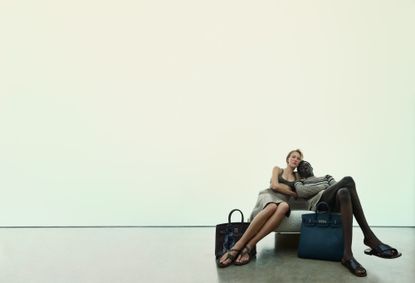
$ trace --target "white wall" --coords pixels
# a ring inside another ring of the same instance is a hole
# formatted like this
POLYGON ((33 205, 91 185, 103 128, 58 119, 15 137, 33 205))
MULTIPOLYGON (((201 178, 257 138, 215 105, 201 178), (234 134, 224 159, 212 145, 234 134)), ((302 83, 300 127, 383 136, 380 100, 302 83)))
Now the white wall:
POLYGON ((354 177, 369 221, 372 225, 415 226, 415 82, 415 36, 415 3, 409 0, 379 1, 228 1, 220 0, 96 1, 92 0, 62 1, 3 1, 0 8, 0 194, 0 225, 213 225, 225 221, 229 210, 238 206, 248 216, 254 205, 258 191, 267 187, 273 165, 284 166, 285 155, 293 148, 301 148, 317 174, 330 174, 339 179, 347 174, 354 177))

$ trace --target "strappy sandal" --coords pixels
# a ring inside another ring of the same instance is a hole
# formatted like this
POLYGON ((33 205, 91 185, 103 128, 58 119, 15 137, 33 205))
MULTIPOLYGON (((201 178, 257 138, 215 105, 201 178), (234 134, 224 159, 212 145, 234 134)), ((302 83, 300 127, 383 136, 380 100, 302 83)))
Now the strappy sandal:
POLYGON ((249 263, 254 255, 253 256, 252 250, 249 246, 245 246, 240 254, 241 257, 245 257, 243 256, 248 255, 248 259, 244 261, 237 262, 235 261, 234 265, 241 266, 249 263))
POLYGON ((217 262, 217 266, 221 268, 227 267, 234 263, 235 259, 236 259, 240 252, 240 250, 236 249, 231 249, 226 252, 226 257, 224 261, 228 261, 229 262, 225 264, 225 263, 220 262, 220 261, 222 257, 218 258, 216 262, 217 262), (237 253, 233 255, 232 252, 236 252, 237 253), (227 260, 231 260, 229 261, 227 260))
POLYGON ((401 256, 402 254, 395 249, 388 245, 381 243, 374 248, 372 249, 370 248, 365 250, 364 253, 368 255, 372 255, 383 258, 390 259, 396 258, 401 256))
POLYGON ((359 277, 363 277, 367 276, 367 274, 366 270, 356 259, 352 258, 348 260, 346 260, 342 259, 341 262, 345 267, 349 269, 350 272, 359 277))

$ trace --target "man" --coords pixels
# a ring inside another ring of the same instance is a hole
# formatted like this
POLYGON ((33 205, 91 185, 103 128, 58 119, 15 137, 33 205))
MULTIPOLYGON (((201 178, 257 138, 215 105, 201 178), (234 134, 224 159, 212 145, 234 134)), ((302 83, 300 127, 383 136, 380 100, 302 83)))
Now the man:
POLYGON ((325 190, 330 186, 336 184, 336 182, 332 176, 326 175, 322 177, 318 177, 314 176, 312 167, 310 163, 306 161, 301 161, 297 169, 299 174, 302 179, 299 181, 295 182, 294 186, 296 190, 297 194, 299 198, 303 198, 307 200, 309 210, 315 210, 317 204, 325 190))
POLYGON ((307 199, 309 204, 309 209, 315 210, 318 203, 322 201, 326 202, 332 211, 341 212, 344 236, 344 253, 341 262, 346 267, 355 275, 360 277, 367 276, 366 270, 353 256, 351 247, 352 243, 352 222, 354 216, 362 230, 364 237, 364 244, 370 247, 370 249, 365 250, 365 254, 377 256, 383 258, 395 258, 402 255, 396 249, 382 243, 376 236, 367 223, 357 192, 355 183, 352 177, 344 177, 338 183, 329 174, 322 177, 315 177, 310 163, 306 161, 301 161, 297 168, 299 174, 302 179, 294 184, 298 196, 307 199))

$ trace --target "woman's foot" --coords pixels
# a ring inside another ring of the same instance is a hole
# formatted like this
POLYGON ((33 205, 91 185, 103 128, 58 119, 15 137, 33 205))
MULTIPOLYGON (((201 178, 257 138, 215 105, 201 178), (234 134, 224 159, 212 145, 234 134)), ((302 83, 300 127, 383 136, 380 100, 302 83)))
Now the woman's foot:
POLYGON ((253 249, 248 246, 245 246, 242 251, 239 255, 237 259, 235 260, 234 264, 238 266, 244 265, 250 262, 253 256, 252 250, 253 249))
POLYGON ((359 277, 363 277, 367 276, 367 273, 365 268, 359 263, 357 261, 354 257, 349 258, 348 260, 342 259, 341 262, 345 267, 349 269, 350 272, 359 277))
POLYGON ((217 266, 221 268, 227 267, 231 265, 235 260, 238 255, 239 255, 240 251, 239 249, 232 249, 223 254, 223 256, 218 260, 217 261, 217 266))
POLYGON ((382 258, 386 258, 390 259, 399 257, 403 255, 394 248, 388 245, 384 244, 378 240, 376 241, 372 241, 368 239, 364 238, 364 244, 370 247, 370 249, 367 249, 363 252, 368 255, 374 255, 382 258))

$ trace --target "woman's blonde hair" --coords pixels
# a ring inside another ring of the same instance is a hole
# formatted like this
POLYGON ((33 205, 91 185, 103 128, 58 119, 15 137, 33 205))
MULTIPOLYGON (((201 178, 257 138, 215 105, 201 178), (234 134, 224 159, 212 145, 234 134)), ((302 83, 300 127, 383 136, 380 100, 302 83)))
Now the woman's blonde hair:
POLYGON ((301 150, 299 149, 295 149, 291 151, 290 151, 287 156, 286 159, 287 164, 288 162, 288 160, 291 154, 295 152, 296 152, 300 155, 301 161, 303 158, 303 154, 301 150))

